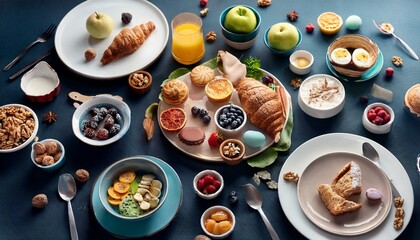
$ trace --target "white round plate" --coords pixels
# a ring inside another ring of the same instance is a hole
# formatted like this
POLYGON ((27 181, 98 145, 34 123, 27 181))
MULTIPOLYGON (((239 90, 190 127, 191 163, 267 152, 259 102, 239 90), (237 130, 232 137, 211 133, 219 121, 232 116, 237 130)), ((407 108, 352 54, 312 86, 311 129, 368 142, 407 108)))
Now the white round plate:
POLYGON ((372 240, 395 239, 401 234, 409 223, 413 212, 414 204, 414 196, 411 182, 404 168, 396 157, 384 147, 377 143, 367 138, 356 135, 344 133, 332 133, 319 136, 309 140, 298 147, 288 158, 284 164, 280 172, 278 182, 278 196, 284 213, 294 227, 307 238, 320 240, 323 239, 348 240, 352 236, 347 236, 330 233, 320 228, 309 220, 301 208, 297 196, 297 184, 283 180, 283 174, 292 171, 298 173, 300 177, 310 163, 319 157, 329 153, 338 152, 348 152, 362 155, 362 143, 367 142, 371 143, 379 153, 381 159, 387 159, 380 163, 382 168, 398 189, 404 199, 404 205, 405 215, 403 228, 397 231, 393 227, 395 207, 392 205, 390 212, 381 225, 366 233, 352 237, 357 240, 367 239, 372 240))
MULTIPOLYGON (((220 155, 218 148, 211 148, 208 143, 208 139, 212 132, 217 131, 214 118, 214 114, 218 108, 229 103, 215 104, 209 102, 203 87, 198 87, 193 85, 190 80, 190 73, 189 73, 177 78, 185 82, 189 89, 189 97, 185 103, 179 107, 183 108, 187 115, 187 120, 186 127, 198 127, 202 128, 206 136, 204 142, 199 145, 187 145, 179 140, 178 133, 169 133, 162 129, 161 130, 166 138, 177 148, 183 152, 191 156, 201 160, 213 162, 219 162, 223 161, 220 155), (194 106, 206 109, 209 115, 212 119, 210 125, 205 125, 202 121, 200 117, 193 117, 190 109, 194 106)), ((262 152, 274 143, 274 140, 268 135, 256 127, 248 120, 245 126, 244 132, 248 130, 258 131, 264 133, 266 138, 265 144, 261 147, 255 148, 246 147, 244 159, 252 157, 262 152)), ((234 90, 230 99, 229 102, 235 105, 241 106, 239 98, 236 90, 234 90)), ((159 117, 161 112, 174 106, 169 105, 162 101, 160 101, 158 109, 158 115, 159 117)), ((287 107, 286 118, 287 120, 292 104, 290 95, 285 88, 289 102, 287 107)), ((281 82, 272 74, 264 70, 262 70, 264 74, 272 77, 280 86, 284 88, 281 82)), ((215 68, 215 76, 220 75, 219 71, 215 68)), ((242 136, 237 139, 242 140, 242 136)))
POLYGON ((325 154, 314 160, 308 165, 300 177, 298 184, 298 197, 301 208, 312 222, 321 228, 332 233, 349 236, 362 234, 375 228, 383 222, 389 213, 392 203, 392 196, 390 184, 386 176, 381 169, 376 166, 372 161, 362 156, 353 153, 345 152, 336 152, 325 154), (346 198, 357 203, 362 204, 362 208, 356 211, 337 216, 332 215, 328 210, 319 196, 318 191, 318 186, 322 184, 330 184, 344 166, 351 161, 357 163, 360 167, 362 175, 362 190, 361 194, 346 198), (374 201, 367 199, 365 193, 367 188, 377 188, 383 195, 382 201, 374 201))
POLYGON ((156 6, 149 2, 144 0, 91 0, 83 2, 67 13, 58 26, 55 36, 55 46, 58 55, 65 65, 74 71, 86 77, 97 79, 111 79, 119 77, 126 76, 135 71, 145 68, 154 62, 160 55, 166 46, 169 35, 169 27, 166 19, 164 15, 156 6), (155 24, 156 28, 137 51, 132 54, 104 66, 100 61, 104 51, 111 43, 114 37, 125 27, 131 28, 147 21, 151 21, 155 24), (98 40, 91 37, 86 29, 86 19, 95 12, 103 12, 109 14, 114 21, 114 30, 108 38, 102 40, 98 40), (92 61, 86 62, 84 52, 90 48, 95 49, 97 56, 92 61), (121 13, 128 12, 133 15, 131 23, 124 25, 121 20, 121 13))

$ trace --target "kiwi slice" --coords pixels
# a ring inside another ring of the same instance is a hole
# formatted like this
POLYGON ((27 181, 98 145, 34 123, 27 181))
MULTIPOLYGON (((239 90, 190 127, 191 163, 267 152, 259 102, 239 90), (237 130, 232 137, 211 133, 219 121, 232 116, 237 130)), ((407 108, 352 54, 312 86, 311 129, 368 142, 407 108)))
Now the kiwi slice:
POLYGON ((141 210, 139 206, 135 200, 130 196, 128 196, 124 198, 119 205, 119 211, 121 215, 128 217, 136 217, 140 215, 141 214, 141 210))

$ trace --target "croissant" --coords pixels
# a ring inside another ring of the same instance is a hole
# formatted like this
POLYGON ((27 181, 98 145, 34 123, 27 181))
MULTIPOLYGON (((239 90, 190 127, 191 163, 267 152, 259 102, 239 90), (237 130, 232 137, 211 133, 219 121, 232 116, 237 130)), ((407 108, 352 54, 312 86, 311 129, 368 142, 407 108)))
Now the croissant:
POLYGON ((125 28, 114 38, 112 42, 104 52, 102 57, 101 62, 105 65, 111 62, 119 59, 136 51, 145 41, 155 28, 154 22, 149 21, 149 22, 142 24, 136 26, 132 28, 125 28))
POLYGON ((286 106, 287 108, 286 94, 283 87, 277 86, 275 91, 261 82, 254 79, 245 77, 240 80, 236 88, 238 92, 239 99, 243 108, 252 124, 261 129, 271 136, 276 142, 280 139, 280 134, 285 124, 286 118, 286 106))

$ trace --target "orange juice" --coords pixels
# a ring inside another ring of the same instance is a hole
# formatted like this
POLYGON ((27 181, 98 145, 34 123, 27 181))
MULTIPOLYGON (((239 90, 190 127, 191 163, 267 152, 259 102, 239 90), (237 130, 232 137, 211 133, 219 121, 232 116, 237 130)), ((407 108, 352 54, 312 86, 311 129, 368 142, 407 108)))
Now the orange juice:
POLYGON ((173 29, 172 44, 172 55, 179 63, 187 65, 196 63, 203 57, 205 52, 204 41, 202 31, 200 26, 194 23, 187 22, 178 25, 173 29))

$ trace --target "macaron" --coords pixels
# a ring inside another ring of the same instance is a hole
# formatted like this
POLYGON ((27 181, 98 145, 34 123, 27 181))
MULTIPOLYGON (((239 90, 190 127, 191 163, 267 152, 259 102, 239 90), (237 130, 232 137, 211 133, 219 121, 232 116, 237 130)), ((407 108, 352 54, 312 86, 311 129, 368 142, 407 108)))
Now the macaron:
POLYGON ((179 140, 184 143, 188 145, 199 145, 204 142, 205 138, 205 134, 202 129, 201 129, 197 127, 185 127, 179 132, 178 136, 179 140))

